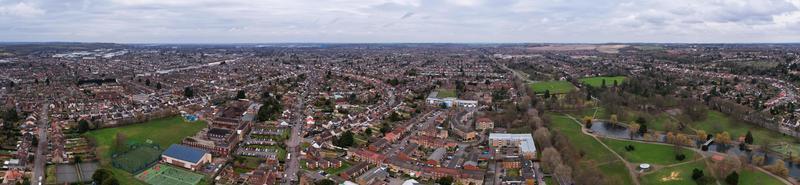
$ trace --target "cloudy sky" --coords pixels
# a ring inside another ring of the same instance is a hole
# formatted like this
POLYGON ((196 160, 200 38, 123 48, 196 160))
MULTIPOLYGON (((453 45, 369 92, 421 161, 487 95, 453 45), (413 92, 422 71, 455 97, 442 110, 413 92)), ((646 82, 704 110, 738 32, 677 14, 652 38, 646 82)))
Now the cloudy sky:
POLYGON ((262 43, 285 42, 572 42, 591 43, 614 42, 800 42, 800 0, 0 0, 0 42, 39 41, 117 42, 122 43, 262 43))

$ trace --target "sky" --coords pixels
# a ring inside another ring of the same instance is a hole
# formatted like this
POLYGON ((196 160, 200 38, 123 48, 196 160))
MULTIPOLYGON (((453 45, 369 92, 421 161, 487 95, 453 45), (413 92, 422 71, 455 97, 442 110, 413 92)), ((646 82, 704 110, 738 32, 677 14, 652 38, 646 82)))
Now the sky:
POLYGON ((0 42, 52 42, 179 43, 315 43, 319 42, 342 43, 415 42, 481 43, 596 43, 621 42, 704 43, 800 42, 800 0, 400 0, 0 0, 0 42))

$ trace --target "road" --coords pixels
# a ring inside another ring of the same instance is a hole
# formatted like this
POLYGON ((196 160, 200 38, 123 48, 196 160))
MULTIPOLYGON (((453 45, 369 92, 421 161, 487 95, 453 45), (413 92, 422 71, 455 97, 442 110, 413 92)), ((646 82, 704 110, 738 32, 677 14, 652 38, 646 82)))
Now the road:
POLYGON ((49 103, 44 103, 40 117, 38 127, 38 138, 39 138, 35 156, 35 160, 33 170, 33 177, 31 181, 33 185, 40 184, 39 179, 44 179, 45 169, 45 164, 47 160, 46 156, 46 152, 48 144, 47 137, 47 129, 49 126, 49 122, 48 111, 49 103))
MULTIPOLYGON (((303 88, 297 102, 293 108, 294 110, 292 122, 293 122, 292 130, 290 139, 286 142, 287 150, 291 158, 289 160, 286 165, 287 166, 285 170, 286 180, 282 183, 286 185, 293 184, 293 182, 298 180, 297 173, 299 170, 299 162, 298 158, 300 157, 298 146, 303 138, 302 139, 301 133, 301 129, 304 123, 305 98, 307 95, 307 88, 303 88)), ((307 79, 306 82, 310 82, 307 79)))

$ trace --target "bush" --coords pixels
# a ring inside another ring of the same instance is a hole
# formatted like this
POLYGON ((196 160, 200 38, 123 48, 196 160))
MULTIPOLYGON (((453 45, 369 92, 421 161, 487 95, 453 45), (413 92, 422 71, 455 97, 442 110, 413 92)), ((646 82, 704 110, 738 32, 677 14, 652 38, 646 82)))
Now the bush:
POLYGON ((627 145, 625 148, 626 151, 634 151, 635 150, 634 146, 630 145, 627 145))
POLYGON ((696 181, 702 177, 704 176, 703 171, 696 168, 694 168, 692 172, 692 179, 696 181))
POLYGON ((683 154, 677 154, 675 157, 676 160, 678 161, 682 161, 687 157, 683 154))
POLYGON ((738 173, 734 171, 733 171, 725 178, 725 182, 730 185, 738 185, 739 177, 738 173))

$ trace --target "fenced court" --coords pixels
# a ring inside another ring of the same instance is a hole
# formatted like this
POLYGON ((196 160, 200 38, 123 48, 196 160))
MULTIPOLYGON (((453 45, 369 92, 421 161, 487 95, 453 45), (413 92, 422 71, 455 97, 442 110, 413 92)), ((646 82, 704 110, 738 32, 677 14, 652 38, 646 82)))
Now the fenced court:
POLYGON ((146 144, 137 144, 135 145, 131 145, 129 151, 125 153, 112 156, 112 165, 117 168, 124 170, 130 173, 135 174, 141 171, 146 169, 157 162, 160 158, 162 151, 158 145, 146 144))
POLYGON ((196 185, 202 180, 204 176, 200 174, 195 173, 174 167, 169 165, 161 164, 157 164, 151 168, 142 172, 135 177, 149 184, 154 185, 196 185))

